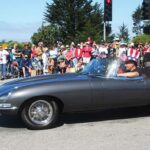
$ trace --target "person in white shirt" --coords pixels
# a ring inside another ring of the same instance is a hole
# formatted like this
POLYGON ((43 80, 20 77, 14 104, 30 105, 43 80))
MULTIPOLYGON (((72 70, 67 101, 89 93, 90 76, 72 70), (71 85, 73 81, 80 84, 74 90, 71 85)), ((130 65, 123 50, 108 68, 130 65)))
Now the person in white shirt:
POLYGON ((122 55, 127 53, 127 47, 126 43, 121 43, 120 45, 118 57, 120 58, 122 55))
POLYGON ((49 53, 50 57, 54 59, 55 61, 58 55, 58 48, 54 46, 54 47, 49 50, 49 53))
POLYGON ((44 75, 48 74, 48 52, 47 54, 48 48, 46 47, 44 48, 43 49, 42 59, 43 63, 43 73, 44 75))
POLYGON ((9 55, 9 54, 5 49, 4 50, 2 46, 0 46, 0 74, 1 80, 4 80, 6 77, 6 67, 7 59, 7 55, 9 55))
POLYGON ((102 46, 101 44, 98 50, 99 50, 99 57, 102 58, 106 58, 108 54, 108 47, 106 45, 102 44, 102 46))

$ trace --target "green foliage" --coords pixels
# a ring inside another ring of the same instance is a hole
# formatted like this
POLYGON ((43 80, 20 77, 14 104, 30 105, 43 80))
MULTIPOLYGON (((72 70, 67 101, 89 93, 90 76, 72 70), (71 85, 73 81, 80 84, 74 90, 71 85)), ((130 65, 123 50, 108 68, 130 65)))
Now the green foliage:
POLYGON ((113 43, 114 40, 116 36, 115 34, 109 34, 111 35, 107 36, 107 42, 109 43, 113 43))
POLYGON ((142 20, 142 7, 140 6, 139 5, 132 15, 133 23, 133 33, 135 33, 137 35, 141 34, 142 24, 141 26, 142 20))
MULTIPOLYGON (((4 47, 11 48, 9 47, 14 47, 14 45, 17 45, 19 49, 23 49, 25 44, 27 44, 23 42, 11 41, 5 42, 7 41, 2 41, 1 40, 0 45, 4 45, 4 47)), ((27 43, 30 45, 31 45, 31 43, 27 43)))
POLYGON ((138 44, 139 43, 144 43, 142 44, 149 43, 150 43, 150 35, 144 35, 143 33, 143 35, 135 37, 133 40, 133 42, 138 44))
POLYGON ((127 26, 123 23, 122 26, 119 27, 119 29, 120 33, 118 33, 118 37, 121 39, 125 40, 127 43, 129 40, 129 34, 127 26))
POLYGON ((101 41, 99 40, 102 39, 101 34, 102 36, 103 25, 102 20, 103 22, 103 12, 100 4, 96 3, 93 6, 92 1, 93 0, 52 0, 54 1, 50 4, 46 3, 46 9, 47 9, 44 15, 45 19, 45 21, 51 24, 54 24, 58 26, 60 30, 60 38, 64 41, 62 42, 68 43, 72 41, 78 42, 81 41, 86 40, 89 36, 93 39, 97 41, 101 41))
POLYGON ((38 32, 33 34, 33 36, 31 38, 32 42, 37 45, 39 41, 40 42, 41 41, 45 44, 43 45, 49 46, 54 45, 59 38, 60 34, 58 26, 54 25, 49 25, 47 26, 42 26, 42 27, 38 29, 38 32))

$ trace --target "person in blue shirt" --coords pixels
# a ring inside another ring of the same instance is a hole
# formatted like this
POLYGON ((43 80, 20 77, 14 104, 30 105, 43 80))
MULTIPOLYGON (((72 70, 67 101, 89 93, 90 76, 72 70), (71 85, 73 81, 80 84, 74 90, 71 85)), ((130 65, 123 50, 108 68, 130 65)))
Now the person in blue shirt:
POLYGON ((31 65, 31 59, 27 56, 29 55, 25 55, 24 57, 23 55, 22 62, 22 66, 23 76, 26 77, 30 76, 32 65, 31 67, 32 63, 31 65))

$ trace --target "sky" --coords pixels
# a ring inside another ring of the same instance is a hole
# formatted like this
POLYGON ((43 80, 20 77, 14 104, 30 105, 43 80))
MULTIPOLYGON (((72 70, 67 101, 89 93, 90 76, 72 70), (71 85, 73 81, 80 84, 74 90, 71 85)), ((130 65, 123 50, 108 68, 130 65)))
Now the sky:
MULTIPOLYGON (((46 2, 50 3, 53 1, 51 0, 4 0, 0 0, 1 1, 0 16, 0 41, 5 40, 5 41, 14 40, 12 41, 26 42, 30 41, 31 37, 37 30, 42 24, 44 16, 44 12, 46 12, 46 2)), ((128 27, 130 35, 133 36, 132 29, 132 23, 133 25, 132 16, 133 13, 139 5, 141 5, 143 0, 113 0, 113 19, 111 23, 112 25, 112 29, 113 33, 117 33, 119 32, 119 28, 123 23, 128 27)), ((103 6, 104 0, 93 0, 93 2, 97 2, 102 4, 103 6)))

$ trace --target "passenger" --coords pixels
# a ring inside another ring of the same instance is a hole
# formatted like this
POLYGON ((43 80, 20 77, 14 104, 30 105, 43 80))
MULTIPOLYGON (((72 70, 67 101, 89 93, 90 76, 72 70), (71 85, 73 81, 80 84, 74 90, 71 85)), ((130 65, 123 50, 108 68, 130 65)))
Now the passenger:
POLYGON ((125 62, 125 66, 126 70, 124 73, 118 73, 117 76, 120 77, 127 77, 131 78, 141 76, 141 72, 140 71, 137 67, 137 62, 133 60, 128 60, 125 62))

